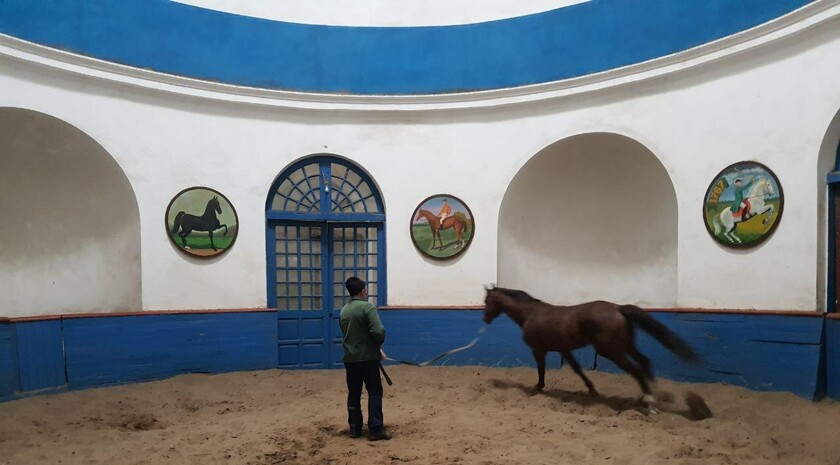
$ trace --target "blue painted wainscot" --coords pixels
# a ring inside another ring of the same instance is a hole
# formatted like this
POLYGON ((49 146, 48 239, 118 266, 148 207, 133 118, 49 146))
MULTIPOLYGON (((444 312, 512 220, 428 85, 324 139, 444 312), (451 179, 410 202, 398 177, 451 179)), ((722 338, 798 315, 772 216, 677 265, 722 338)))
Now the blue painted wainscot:
MULTIPOLYGON (((779 312, 689 312, 681 311, 652 311, 655 317, 686 339, 705 360, 704 364, 694 367, 679 360, 645 333, 639 331, 638 342, 641 351, 651 358, 657 376, 679 381, 731 384, 761 391, 789 391, 807 399, 819 399, 824 393, 822 360, 824 315, 816 312, 787 313, 779 312)), ((386 350, 392 358, 423 362, 447 349, 468 344, 483 324, 480 311, 460 310, 382 311, 382 319, 388 330, 386 350)), ((475 347, 437 363, 450 365, 535 366, 533 357, 521 338, 519 329, 508 317, 502 316, 495 320, 475 347)), ((622 372, 609 361, 588 348, 577 351, 575 355, 583 367, 611 372, 622 372)), ((836 398, 840 384, 840 320, 833 320, 835 339, 830 351, 834 365, 833 391, 836 398)), ((548 369, 556 369, 561 363, 549 356, 548 369)))
MULTIPOLYGON (((0 401, 34 394, 160 379, 184 373, 210 373, 277 368, 277 311, 268 309, 247 311, 149 312, 126 315, 72 315, 39 319, 0 320, 0 401)), ((681 362, 642 332, 639 337, 640 349, 652 359, 657 376, 681 381, 731 384, 764 391, 790 391, 804 398, 817 399, 825 394, 840 400, 840 318, 817 313, 670 311, 652 311, 653 315, 688 340, 707 361, 703 366, 692 366, 681 362)), ((470 343, 484 325, 480 309, 383 309, 381 315, 387 330, 386 352, 393 358, 421 362, 448 350, 470 343)), ((533 356, 521 339, 519 327, 503 315, 494 321, 473 348, 439 360, 436 365, 478 365, 499 367, 534 366, 533 356)), ((618 371, 611 363, 587 348, 575 354, 583 367, 613 372, 618 371)), ((560 357, 554 353, 548 360, 549 370, 561 367, 560 357)))
MULTIPOLYGON (((704 359, 703 365, 693 366, 679 360, 646 334, 640 332, 637 341, 640 350, 652 358, 656 375, 675 380, 691 382, 719 382, 761 391, 789 391, 806 398, 816 400, 823 396, 821 355, 823 340, 823 315, 815 312, 787 314, 745 313, 727 313, 651 312, 656 318, 687 340, 704 359)), ((602 356, 597 358, 597 368, 609 372, 621 371, 602 356)))
POLYGON ((277 343, 276 312, 272 310, 213 312, 199 311, 171 313, 153 312, 130 314, 69 315, 44 319, 30 318, 0 322, 0 400, 7 400, 33 394, 160 379, 184 373, 215 373, 273 368, 277 366, 277 343))
POLYGON ((6 319, 0 319, 0 401, 6 400, 12 397, 15 392, 19 390, 19 378, 17 365, 16 342, 13 331, 13 325, 6 319))
POLYGON ((825 356, 826 364, 826 394, 833 399, 840 401, 840 314, 830 314, 826 319, 826 333, 825 356))

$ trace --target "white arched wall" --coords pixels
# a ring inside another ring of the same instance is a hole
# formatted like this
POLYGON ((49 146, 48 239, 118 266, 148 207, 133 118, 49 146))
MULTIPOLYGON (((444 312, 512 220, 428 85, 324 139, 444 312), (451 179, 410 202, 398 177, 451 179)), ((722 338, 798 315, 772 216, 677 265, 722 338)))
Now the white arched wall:
POLYGON ((0 185, 3 193, 0 197, 0 210, 3 214, 0 232, 0 316, 13 317, 72 312, 100 312, 137 310, 141 309, 140 230, 138 206, 132 189, 120 166, 97 142, 72 125, 46 114, 18 108, 0 108, 0 185))
POLYGON ((657 158, 645 147, 632 139, 609 133, 592 133, 571 137, 555 143, 536 154, 516 175, 507 190, 500 209, 498 240, 498 280, 500 286, 524 289, 541 299, 562 304, 570 304, 599 299, 650 306, 671 307, 677 303, 677 204, 675 192, 668 174, 657 158))
POLYGON ((136 194, 141 226, 143 309, 240 309, 266 306, 265 194, 275 176, 292 161, 308 153, 340 153, 366 169, 377 181, 387 204, 388 304, 396 306, 480 306, 484 297, 483 285, 497 280, 498 220, 503 197, 517 171, 545 147, 571 136, 601 131, 625 135, 649 148, 670 173, 678 203, 678 307, 814 311, 818 279, 818 209, 814 194, 821 185, 817 157, 829 123, 840 108, 840 88, 832 80, 840 71, 840 11, 820 23, 807 19, 777 29, 768 29, 746 43, 723 40, 708 54, 687 53, 668 58, 677 64, 629 70, 544 87, 440 96, 364 97, 278 94, 191 81, 124 68, 33 46, 13 50, 0 35, 0 106, 27 107, 71 122, 102 145, 122 167, 136 194), (725 249, 708 236, 701 213, 704 194, 713 177, 725 166, 753 158, 774 170, 784 187, 785 213, 773 236, 752 250, 725 249), (162 220, 167 204, 181 189, 200 184, 222 191, 236 207, 241 226, 235 247, 216 260, 197 260, 177 252, 166 235, 162 220), (426 260, 413 246, 408 231, 411 214, 419 201, 434 193, 448 193, 466 201, 476 218, 476 235, 468 251, 450 262, 426 260))

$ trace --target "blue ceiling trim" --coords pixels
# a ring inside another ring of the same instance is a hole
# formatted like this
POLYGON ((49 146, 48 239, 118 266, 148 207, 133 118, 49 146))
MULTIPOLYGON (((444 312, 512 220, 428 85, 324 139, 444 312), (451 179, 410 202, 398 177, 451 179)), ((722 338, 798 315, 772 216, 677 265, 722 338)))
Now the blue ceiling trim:
POLYGON ((555 81, 600 72, 672 54, 749 29, 806 5, 813 0, 597 0, 532 15, 469 25, 425 27, 348 27, 295 24, 236 15, 160 0, 0 0, 0 32, 17 38, 113 62, 183 76, 238 85, 308 92, 399 95, 446 93, 506 88, 555 81))

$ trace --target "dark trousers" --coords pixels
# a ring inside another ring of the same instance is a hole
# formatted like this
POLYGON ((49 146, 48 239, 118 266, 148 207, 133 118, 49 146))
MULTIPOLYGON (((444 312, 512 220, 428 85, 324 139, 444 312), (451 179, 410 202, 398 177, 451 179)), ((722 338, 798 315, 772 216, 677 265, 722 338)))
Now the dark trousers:
POLYGON ((381 430, 383 426, 383 420, 382 403, 383 389, 380 376, 378 360, 359 362, 345 362, 348 397, 347 401, 348 413, 348 421, 351 429, 360 432, 364 422, 361 407, 361 397, 363 383, 368 393, 368 426, 371 431, 381 430))

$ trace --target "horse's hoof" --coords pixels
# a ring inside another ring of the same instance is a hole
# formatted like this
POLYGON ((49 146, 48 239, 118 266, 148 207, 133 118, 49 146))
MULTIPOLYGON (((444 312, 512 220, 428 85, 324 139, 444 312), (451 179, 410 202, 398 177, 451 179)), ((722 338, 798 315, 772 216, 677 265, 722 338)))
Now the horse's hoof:
POLYGON ((186 250, 190 250, 192 249, 188 246, 187 246, 182 247, 186 250))
POLYGON ((655 399, 653 395, 644 395, 642 398, 642 402, 647 409, 649 415, 654 415, 660 413, 660 412, 655 405, 655 399))

